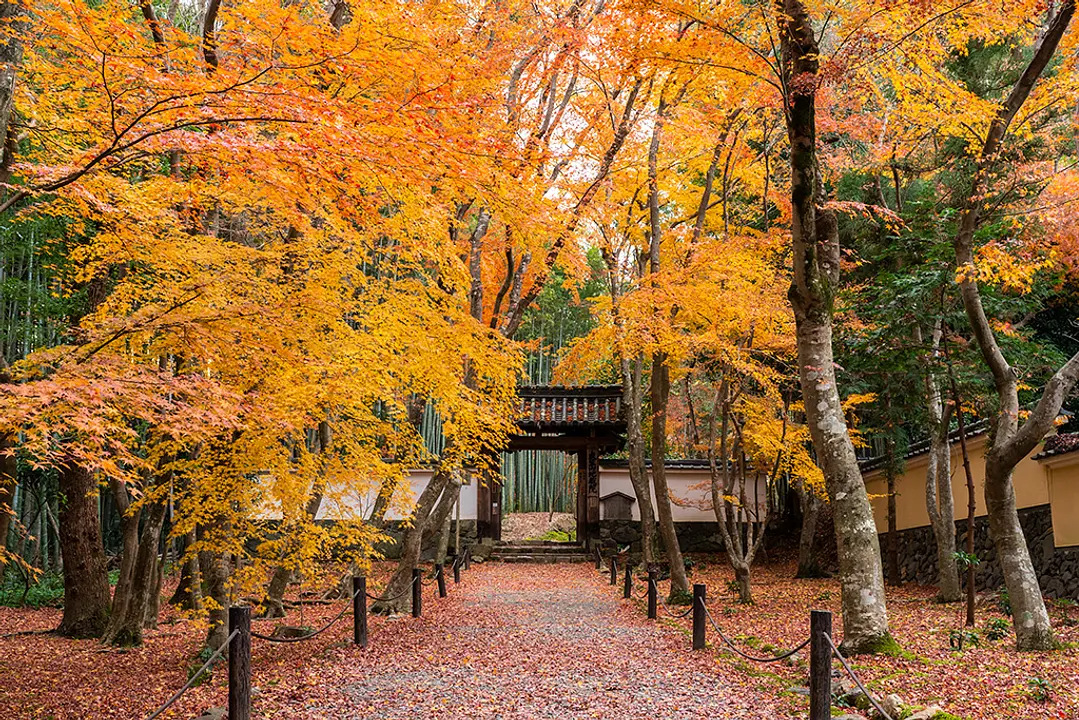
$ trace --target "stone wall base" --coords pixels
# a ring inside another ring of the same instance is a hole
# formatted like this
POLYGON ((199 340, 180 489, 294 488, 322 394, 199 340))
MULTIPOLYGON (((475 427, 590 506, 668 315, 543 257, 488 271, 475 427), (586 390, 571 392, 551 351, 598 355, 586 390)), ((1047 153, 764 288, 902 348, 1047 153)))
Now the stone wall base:
MULTIPOLYGON (((1050 505, 1043 505, 1019 510, 1019 518, 1025 534, 1032 561, 1044 595, 1055 598, 1067 598, 1079 600, 1079 547, 1055 548, 1050 505)), ((937 581, 937 564, 935 540, 931 528, 923 527, 898 532, 898 552, 903 580, 933 586, 937 581)), ((976 588, 980 591, 995 591, 1004 588, 1002 571, 997 558, 996 550, 990 539, 987 517, 978 517, 974 529, 975 553, 980 561, 976 574, 976 588)), ((957 521, 957 548, 965 551, 967 520, 957 521)), ((880 534, 881 549, 886 548, 886 534, 880 534)))
MULTIPOLYGON (((724 551, 723 542, 716 523, 702 522, 676 522, 675 527, 682 553, 716 553, 724 551)), ((630 552, 635 554, 641 552, 641 532, 639 520, 601 520, 599 524, 599 539, 606 546, 630 546, 630 552)))

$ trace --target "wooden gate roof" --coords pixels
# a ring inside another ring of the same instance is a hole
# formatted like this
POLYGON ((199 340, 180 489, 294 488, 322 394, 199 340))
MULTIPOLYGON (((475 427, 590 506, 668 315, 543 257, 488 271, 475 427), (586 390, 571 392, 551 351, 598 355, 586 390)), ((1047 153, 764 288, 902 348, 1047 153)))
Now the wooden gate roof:
POLYGON ((578 432, 593 429, 619 432, 625 429, 624 409, 622 405, 622 388, 618 385, 599 385, 595 386, 527 386, 519 388, 520 417, 516 424, 525 432, 578 432))

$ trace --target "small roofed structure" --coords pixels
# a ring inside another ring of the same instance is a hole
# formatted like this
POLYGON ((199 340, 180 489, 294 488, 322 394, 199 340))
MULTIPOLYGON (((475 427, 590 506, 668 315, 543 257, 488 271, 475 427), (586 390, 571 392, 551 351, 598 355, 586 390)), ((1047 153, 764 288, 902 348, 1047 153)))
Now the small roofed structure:
POLYGON ((636 502, 636 498, 619 491, 615 491, 602 496, 600 499, 602 510, 602 519, 607 520, 628 520, 632 519, 632 504, 636 502))

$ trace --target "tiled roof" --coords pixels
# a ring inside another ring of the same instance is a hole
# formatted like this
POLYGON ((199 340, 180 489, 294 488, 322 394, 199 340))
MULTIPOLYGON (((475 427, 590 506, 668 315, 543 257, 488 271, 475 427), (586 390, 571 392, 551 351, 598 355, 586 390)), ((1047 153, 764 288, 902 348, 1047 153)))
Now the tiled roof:
POLYGON ((1074 433, 1067 433, 1055 435, 1047 438, 1042 452, 1035 456, 1035 459, 1039 459, 1079 451, 1079 432, 1074 433))
POLYGON ((568 427, 603 426, 621 426, 625 422, 622 405, 622 390, 620 386, 528 386, 519 389, 521 419, 516 423, 524 429, 540 431, 568 427))
MULTIPOLYGON (((664 468, 669 471, 672 470, 691 470, 706 471, 710 470, 710 463, 707 459, 695 458, 667 458, 664 462, 664 468)), ((615 469, 624 469, 629 467, 629 463, 628 459, 622 458, 600 458, 600 465, 602 468, 615 469)), ((645 462, 646 467, 650 468, 652 464, 651 459, 646 458, 645 462)))
MULTIPOLYGON (((986 434, 990 428, 990 421, 984 418, 976 420, 965 427, 967 440, 986 434)), ((931 448, 931 441, 927 438, 911 443, 903 458, 910 459, 928 453, 931 448)), ((881 455, 859 460, 859 467, 863 473, 868 472, 884 467, 888 457, 881 455)), ((953 429, 949 435, 949 444, 959 443, 959 429, 953 429)))

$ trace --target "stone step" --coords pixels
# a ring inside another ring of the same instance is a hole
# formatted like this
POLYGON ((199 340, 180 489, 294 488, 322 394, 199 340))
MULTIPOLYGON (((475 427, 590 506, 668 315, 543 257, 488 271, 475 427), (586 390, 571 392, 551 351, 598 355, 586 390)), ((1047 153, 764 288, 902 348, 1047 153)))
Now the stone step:
POLYGON ((546 553, 533 555, 521 554, 500 555, 496 552, 490 556, 491 561, 509 563, 540 563, 544 564, 565 563, 585 563, 593 561, 593 558, 583 553, 568 553, 556 554, 546 553))
POLYGON ((503 546, 558 547, 581 548, 581 543, 570 541, 538 540, 521 540, 496 544, 496 547, 503 546))
POLYGON ((493 553, 506 555, 523 554, 535 555, 550 554, 588 554, 579 546, 553 547, 536 546, 534 547, 524 546, 495 546, 492 551, 493 553))

